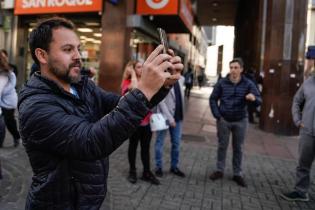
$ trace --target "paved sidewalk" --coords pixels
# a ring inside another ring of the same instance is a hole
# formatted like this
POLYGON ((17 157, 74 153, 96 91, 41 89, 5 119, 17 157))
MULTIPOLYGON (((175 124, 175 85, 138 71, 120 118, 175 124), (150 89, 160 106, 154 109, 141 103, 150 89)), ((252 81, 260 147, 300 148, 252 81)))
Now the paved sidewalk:
MULTIPOLYGON (((263 132, 257 128, 257 125, 250 125, 245 147, 244 174, 249 186, 248 188, 241 188, 231 181, 232 172, 231 167, 231 150, 228 154, 227 165, 224 180, 213 182, 207 177, 215 169, 216 151, 216 136, 215 121, 211 116, 208 104, 208 98, 211 88, 193 89, 192 96, 187 104, 184 125, 184 132, 181 150, 180 167, 186 174, 187 178, 179 178, 169 173, 170 158, 169 160, 170 145, 168 140, 165 145, 164 168, 165 176, 160 179, 161 185, 155 186, 141 180, 134 184, 130 184, 126 179, 128 171, 127 151, 128 143, 124 143, 122 147, 112 154, 110 161, 110 172, 108 182, 108 195, 102 209, 121 210, 137 209, 150 210, 158 209, 165 210, 174 210, 178 209, 187 210, 207 209, 212 210, 241 210, 295 210, 299 209, 308 210, 315 209, 315 186, 313 182, 310 192, 311 201, 307 203, 298 202, 294 203, 287 202, 279 198, 278 194, 284 190, 291 189, 294 184, 298 138, 294 137, 279 136, 263 132)), ((8 138, 5 143, 6 147, 0 150, 0 158, 2 162, 4 178, 0 183, 0 210, 20 210, 24 209, 25 198, 31 178, 31 171, 23 147, 15 149, 11 147, 12 139, 8 138)), ((137 162, 139 177, 141 174, 142 168, 139 156, 137 162)), ((153 146, 156 139, 152 138, 151 148, 153 157, 153 146)), ((313 167, 312 180, 314 180, 315 168, 313 167)), ((154 167, 152 158, 152 169, 154 167)))

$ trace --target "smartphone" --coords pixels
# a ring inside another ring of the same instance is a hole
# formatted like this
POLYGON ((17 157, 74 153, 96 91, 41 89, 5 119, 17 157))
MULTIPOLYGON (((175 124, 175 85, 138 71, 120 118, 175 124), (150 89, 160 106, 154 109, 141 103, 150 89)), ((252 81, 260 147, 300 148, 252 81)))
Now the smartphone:
POLYGON ((157 29, 159 36, 161 44, 164 46, 163 53, 167 54, 168 52, 169 47, 167 38, 165 30, 161 28, 157 28, 157 29))
MULTIPOLYGON (((163 49, 163 53, 168 54, 169 45, 168 42, 165 30, 161 28, 157 28, 158 34, 159 34, 160 42, 163 46, 164 47, 163 49)), ((167 70, 170 74, 174 74, 173 73, 171 69, 167 69, 167 70)))

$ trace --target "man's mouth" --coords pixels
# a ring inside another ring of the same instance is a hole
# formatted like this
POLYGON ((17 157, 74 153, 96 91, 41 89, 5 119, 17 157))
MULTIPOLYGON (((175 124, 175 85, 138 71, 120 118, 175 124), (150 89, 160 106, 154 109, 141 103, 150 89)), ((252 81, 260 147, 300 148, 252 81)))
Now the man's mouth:
POLYGON ((77 68, 81 69, 82 67, 81 63, 80 62, 76 62, 69 65, 70 68, 77 68))

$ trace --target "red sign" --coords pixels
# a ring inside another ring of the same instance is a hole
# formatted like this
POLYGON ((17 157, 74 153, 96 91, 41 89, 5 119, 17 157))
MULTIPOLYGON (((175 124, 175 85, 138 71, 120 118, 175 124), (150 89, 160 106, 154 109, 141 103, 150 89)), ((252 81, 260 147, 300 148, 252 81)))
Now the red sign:
POLYGON ((97 12, 102 11, 102 0, 16 0, 15 3, 15 8, 14 15, 35 14, 58 13, 63 13, 86 12, 97 12))
POLYGON ((146 15, 171 15, 178 14, 178 0, 138 0, 137 3, 137 14, 146 15))

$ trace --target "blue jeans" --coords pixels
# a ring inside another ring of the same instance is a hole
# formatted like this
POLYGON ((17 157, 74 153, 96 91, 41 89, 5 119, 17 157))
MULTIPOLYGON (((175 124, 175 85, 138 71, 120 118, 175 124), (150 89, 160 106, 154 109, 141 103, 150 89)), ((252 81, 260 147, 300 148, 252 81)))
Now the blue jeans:
MULTIPOLYGON (((179 150, 182 133, 182 121, 177 121, 176 123, 176 127, 170 127, 169 129, 171 140, 171 145, 172 143, 171 150, 171 168, 173 169, 177 168, 177 167, 179 160, 179 150)), ((155 158, 156 168, 162 168, 163 165, 162 162, 163 149, 164 141, 167 131, 167 128, 166 130, 162 130, 157 132, 157 135, 155 145, 155 158)))

